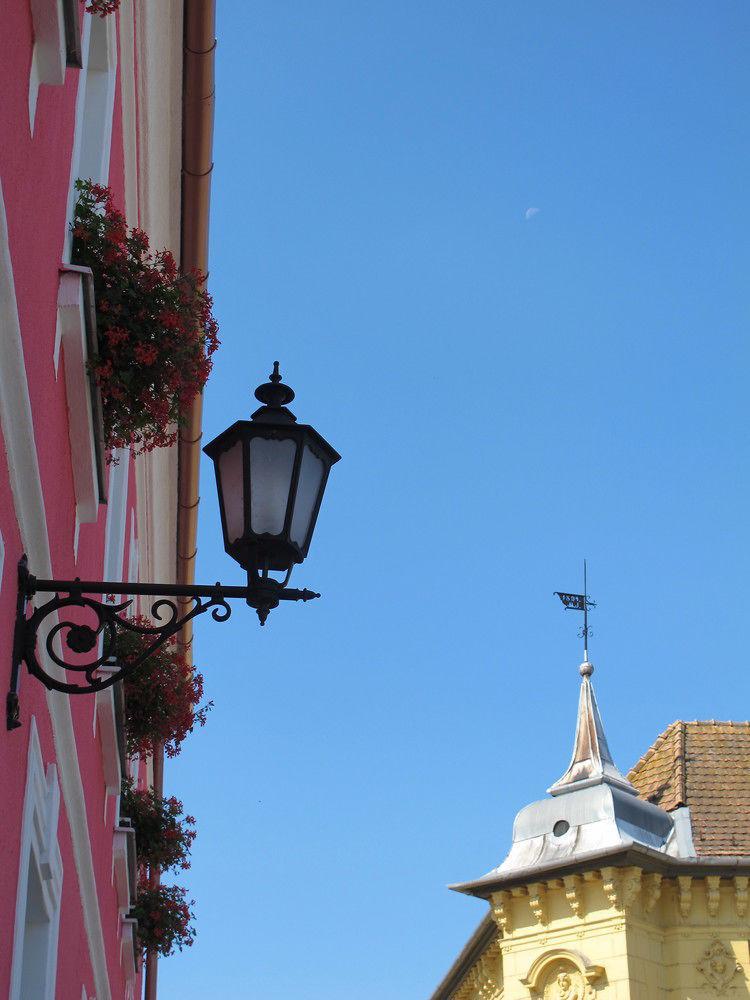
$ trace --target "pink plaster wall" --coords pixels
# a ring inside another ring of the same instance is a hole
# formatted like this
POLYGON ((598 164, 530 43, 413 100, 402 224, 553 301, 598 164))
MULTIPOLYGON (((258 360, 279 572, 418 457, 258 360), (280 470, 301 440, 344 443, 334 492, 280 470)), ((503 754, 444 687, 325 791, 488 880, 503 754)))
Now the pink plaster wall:
MULTIPOLYGON (((33 40, 29 0, 9 0, 3 7, 3 24, 0 39, 0 177, 8 223, 12 263, 53 569, 56 577, 102 577, 106 507, 101 505, 97 522, 80 528, 77 561, 74 555, 75 503, 69 443, 63 358, 56 378, 53 363, 58 275, 64 241, 79 69, 67 69, 64 86, 40 86, 33 138, 29 133, 28 86, 33 40)), ((21 676, 21 728, 11 733, 0 727, 0 800, 4 804, 0 833, 0 938, 9 945, 0 949, 0 996, 8 996, 18 873, 18 861, 30 718, 35 715, 45 764, 57 759, 45 690, 35 679, 21 676)), ((106 799, 99 740, 93 733, 94 696, 70 698, 80 770, 82 777, 112 998, 125 997, 125 983, 120 964, 119 914, 112 879, 112 838, 116 801, 106 799)), ((64 868, 58 956, 57 997, 78 999, 84 986, 89 997, 95 993, 65 802, 62 798, 58 833, 64 868)), ((0 528, 5 546, 5 564, 0 586, 0 664, 10 664, 15 598, 15 563, 23 550, 11 488, 4 440, 0 437, 0 528)), ((119 62, 113 126, 110 183, 121 206, 125 201, 119 62)), ((130 513, 135 504, 135 481, 130 471, 124 571, 128 561, 130 513)))

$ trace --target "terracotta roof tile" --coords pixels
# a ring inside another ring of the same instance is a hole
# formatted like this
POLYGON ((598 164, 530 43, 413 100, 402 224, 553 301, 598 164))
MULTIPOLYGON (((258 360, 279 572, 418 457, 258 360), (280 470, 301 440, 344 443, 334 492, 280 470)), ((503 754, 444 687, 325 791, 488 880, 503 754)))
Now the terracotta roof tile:
POLYGON ((698 856, 750 855, 750 722, 723 722, 711 721, 676 721, 665 730, 627 776, 641 796, 669 811, 684 804, 690 808, 694 845, 698 856))

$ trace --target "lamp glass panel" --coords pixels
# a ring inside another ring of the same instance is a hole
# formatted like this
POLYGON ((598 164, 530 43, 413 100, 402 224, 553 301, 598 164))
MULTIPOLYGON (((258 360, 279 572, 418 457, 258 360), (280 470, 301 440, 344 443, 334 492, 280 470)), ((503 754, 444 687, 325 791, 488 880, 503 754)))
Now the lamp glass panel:
POLYGON ((291 539, 302 548, 307 538, 311 520, 324 472, 324 463, 312 451, 307 444, 303 452, 297 489, 297 494, 291 524, 291 539))
POLYGON ((224 511, 224 515, 228 542, 232 543, 242 536, 244 531, 244 492, 242 442, 239 441, 219 456, 218 467, 224 511))
POLYGON ((283 531, 296 451, 296 442, 291 439, 268 439, 255 437, 250 442, 251 531, 257 534, 267 533, 277 535, 283 531))

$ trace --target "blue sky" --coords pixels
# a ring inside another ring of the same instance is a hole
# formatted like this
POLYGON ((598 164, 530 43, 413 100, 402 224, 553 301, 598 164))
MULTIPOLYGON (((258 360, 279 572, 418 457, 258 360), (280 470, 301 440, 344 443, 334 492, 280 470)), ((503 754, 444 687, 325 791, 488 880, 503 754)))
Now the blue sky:
MULTIPOLYGON (((504 858, 516 810, 543 793, 568 765, 578 692, 579 624, 552 593, 579 588, 581 558, 589 559, 595 685, 614 757, 625 771, 674 718, 746 718, 748 545, 748 215, 750 7, 743 3, 388 2, 219 0, 211 281, 223 343, 205 399, 205 439, 253 409, 252 391, 277 358, 296 392, 295 413, 322 432, 344 457, 333 471, 309 559, 295 574, 295 583, 322 591, 322 601, 275 610, 264 630, 241 604, 228 624, 198 623, 194 651, 216 709, 167 772, 167 783, 199 821, 189 886, 196 899, 199 936, 194 948, 160 963, 160 990, 166 1000, 227 996, 257 1000, 409 1000, 428 996, 484 913, 484 904, 447 891, 445 884, 482 874, 504 858)), ((241 583, 241 572, 222 551, 213 480, 203 469, 198 576, 241 583)))

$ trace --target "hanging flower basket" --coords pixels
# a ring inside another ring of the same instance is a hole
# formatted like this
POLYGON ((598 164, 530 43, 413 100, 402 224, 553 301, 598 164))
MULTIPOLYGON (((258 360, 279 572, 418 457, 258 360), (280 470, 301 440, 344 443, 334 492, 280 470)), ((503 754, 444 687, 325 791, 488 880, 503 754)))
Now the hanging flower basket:
POLYGON ((124 215, 114 207, 111 189, 79 179, 73 227, 73 261, 91 268, 94 278, 98 351, 89 363, 102 395, 105 439, 108 449, 131 447, 133 455, 176 443, 177 429, 195 396, 202 391, 212 367, 211 357, 218 346, 218 326, 211 313, 212 301, 205 289, 205 276, 197 272, 180 274, 170 251, 152 252, 145 232, 127 227, 124 215))
POLYGON ((121 814, 128 817, 135 832, 137 862, 140 867, 148 869, 150 875, 157 867, 162 873, 177 868, 185 870, 190 868, 189 858, 192 844, 196 836, 194 816, 183 816, 183 805, 176 797, 162 798, 153 789, 138 791, 129 778, 122 783, 120 806, 121 814))
MULTIPOLYGON (((180 751, 182 743, 197 725, 203 726, 213 702, 202 705, 204 685, 203 676, 192 668, 178 650, 177 640, 172 637, 123 679, 125 727, 127 751, 130 756, 154 754, 155 747, 162 743, 167 757, 175 757, 180 751)), ((135 659, 149 646, 153 639, 133 632, 123 631, 117 638, 117 656, 124 662, 135 659)), ((139 626, 153 626, 147 618, 137 616, 132 619, 139 626)))
POLYGON ((143 880, 139 886, 136 902, 130 915, 138 920, 137 936, 140 948, 145 952, 168 956, 176 949, 182 951, 183 947, 193 945, 196 931, 192 923, 196 918, 191 908, 194 904, 194 900, 187 900, 187 890, 177 886, 151 885, 143 880))

